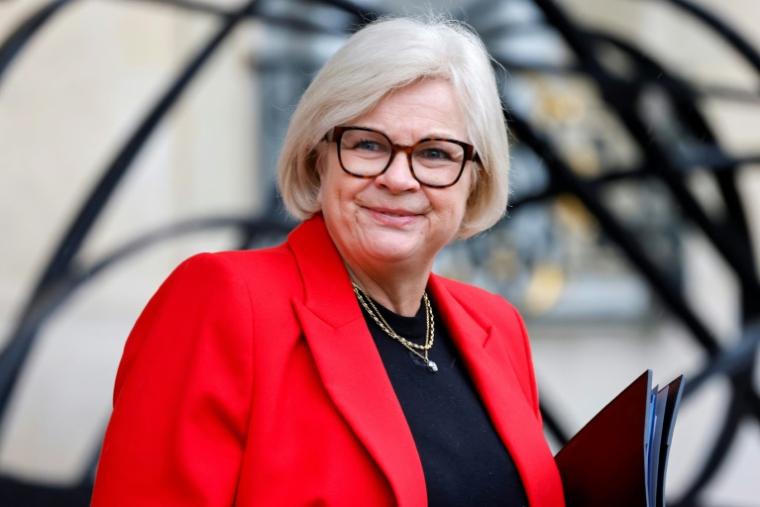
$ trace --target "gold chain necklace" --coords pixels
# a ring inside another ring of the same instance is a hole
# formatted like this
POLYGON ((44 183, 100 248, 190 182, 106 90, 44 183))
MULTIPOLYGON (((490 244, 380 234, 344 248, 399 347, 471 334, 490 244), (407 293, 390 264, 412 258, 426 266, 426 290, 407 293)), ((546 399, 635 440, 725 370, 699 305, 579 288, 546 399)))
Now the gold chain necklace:
POLYGON ((436 372, 438 369, 436 363, 428 358, 428 352, 432 348, 434 340, 434 319, 430 301, 425 291, 423 294, 423 299, 425 304, 426 318, 426 336, 424 345, 417 344, 401 336, 392 329, 388 323, 383 317, 369 296, 356 284, 352 282, 353 289, 360 303, 370 316, 381 329, 392 338, 398 341, 409 350, 424 361, 426 365, 431 372, 436 372), (420 349, 424 353, 419 353, 420 349))

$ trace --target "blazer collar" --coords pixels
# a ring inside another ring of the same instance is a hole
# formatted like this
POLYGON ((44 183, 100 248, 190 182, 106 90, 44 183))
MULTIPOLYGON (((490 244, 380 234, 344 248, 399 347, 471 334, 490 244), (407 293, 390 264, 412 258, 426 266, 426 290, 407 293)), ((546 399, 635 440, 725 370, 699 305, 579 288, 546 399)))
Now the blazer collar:
MULTIPOLYGON (((404 415, 353 292, 347 271, 328 233, 320 214, 298 226, 287 239, 301 272, 304 285, 304 301, 294 301, 294 306, 324 385, 336 406, 388 479, 400 507, 427 505, 424 475, 415 444, 404 415)), ((448 288, 445 280, 432 274, 428 287, 446 327, 460 353, 500 437, 512 455, 523 482, 531 505, 553 505, 542 502, 541 481, 549 479, 536 473, 535 448, 545 448, 550 460, 550 452, 512 366, 515 359, 495 343, 507 338, 488 324, 478 322, 448 288)))
POLYGON ((400 507, 416 507, 428 504, 423 471, 411 432, 353 292, 347 271, 326 229, 322 217, 318 215, 300 225, 287 239, 301 273, 304 285, 304 300, 293 303, 323 383, 335 405, 385 475, 400 507))
POLYGON ((503 346, 510 340, 522 340, 522 336, 510 336, 514 329, 499 329, 486 322, 480 322, 474 317, 480 313, 467 309, 478 302, 460 300, 455 292, 449 291, 450 283, 434 274, 430 278, 428 287, 446 327, 460 354, 500 438, 510 452, 522 481, 530 506, 564 506, 560 489, 555 487, 560 481, 552 455, 542 431, 542 427, 528 401, 529 395, 520 388, 522 384, 515 373, 515 361, 525 361, 527 356, 515 357, 510 353, 511 348, 503 346))

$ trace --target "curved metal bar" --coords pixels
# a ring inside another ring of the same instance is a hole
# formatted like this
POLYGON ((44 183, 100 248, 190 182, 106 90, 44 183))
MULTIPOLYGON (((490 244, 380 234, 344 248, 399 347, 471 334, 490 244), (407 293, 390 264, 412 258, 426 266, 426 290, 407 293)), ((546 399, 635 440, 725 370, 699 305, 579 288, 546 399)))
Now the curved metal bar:
POLYGON ((754 354, 760 344, 760 323, 756 323, 747 328, 738 343, 731 348, 723 351, 709 362, 698 374, 691 377, 684 387, 684 397, 689 396, 700 389, 705 382, 714 376, 721 375, 732 377, 752 367, 754 359, 754 354))
POLYGON ((177 101, 192 79, 253 7, 255 1, 250 1, 233 16, 229 17, 217 32, 185 67, 179 76, 163 95, 105 172, 72 223, 52 256, 24 308, 18 325, 14 330, 0 356, 0 422, 22 365, 34 341, 35 333, 25 332, 25 322, 37 311, 39 304, 48 298, 47 292, 57 293, 58 280, 65 280, 73 259, 110 197, 149 137, 165 115, 177 101))
MULTIPOLYGON (((93 279, 117 263, 127 259, 155 244, 178 237, 206 230, 235 227, 251 236, 268 232, 286 233, 292 230, 292 225, 267 219, 253 219, 240 216, 218 216, 212 217, 185 220, 144 233, 126 242, 105 255, 100 260, 92 262, 88 268, 79 268, 76 274, 67 278, 67 287, 64 293, 69 294, 80 285, 93 279)), ((35 329, 39 329, 40 325, 50 316, 50 311, 56 308, 62 301, 60 293, 58 298, 48 299, 49 311, 38 313, 36 322, 32 323, 35 329)))
MULTIPOLYGON (((703 140, 707 147, 701 146, 699 160, 684 159, 681 164, 681 169, 688 172, 693 166, 706 167, 713 171, 727 210, 728 225, 734 229, 736 241, 741 244, 737 246, 743 249, 750 258, 754 258, 753 249, 747 217, 737 185, 734 173, 741 166, 760 162, 760 156, 729 157, 718 143, 717 137, 696 103, 696 94, 688 83, 672 75, 664 68, 642 51, 613 36, 596 34, 603 40, 613 44, 633 58, 650 82, 656 82, 668 91, 679 115, 679 119, 691 128, 695 138, 703 140)), ((754 298, 750 281, 740 277, 743 292, 742 311, 746 322, 760 317, 760 300, 754 298)))
MULTIPOLYGON (((655 162, 662 163, 662 167, 656 174, 662 177, 676 197, 685 207, 689 207, 689 214, 702 229, 732 266, 745 284, 748 298, 755 296, 760 289, 755 272, 753 259, 748 255, 743 241, 736 237, 729 238, 713 224, 709 220, 681 181, 677 180, 672 173, 665 165, 666 157, 661 152, 655 162), (690 212, 695 210, 696 216, 690 212)), ((600 83, 613 82, 612 78, 606 76, 602 68, 591 55, 592 52, 587 44, 591 37, 576 30, 553 3, 549 0, 535 0, 544 11, 547 16, 560 30, 585 64, 600 75, 600 83)), ((612 103, 636 138, 642 145, 645 137, 641 134, 646 129, 627 106, 623 106, 612 103)))
MULTIPOLYGON (((696 165, 701 167, 708 166, 711 171, 716 172, 715 176, 727 210, 728 224, 734 228, 737 240, 750 257, 754 257, 746 215, 738 189, 734 173, 742 166, 760 162, 760 156, 750 156, 735 158, 729 157, 719 145, 717 139, 708 122, 701 113, 696 101, 696 94, 688 83, 672 75, 663 67, 636 48, 614 36, 602 35, 603 39, 613 44, 634 58, 639 67, 648 74, 647 78, 652 82, 656 82, 667 90, 680 115, 680 119, 690 126, 695 138, 704 140, 708 145, 707 153, 702 149, 698 160, 684 160, 681 165, 682 170, 687 171, 696 165)), ((742 311, 746 321, 760 317, 760 302, 751 296, 752 289, 745 287, 746 281, 741 278, 742 292, 746 295, 742 299, 742 311)))
POLYGON ((667 0, 667 2, 696 18, 723 38, 759 73, 760 73, 760 53, 740 35, 727 24, 704 8, 685 0, 667 0))
MULTIPOLYGON (((711 98, 731 102, 743 103, 756 105, 760 103, 760 95, 743 89, 728 86, 718 85, 703 85, 694 88, 691 92, 697 98, 711 98)), ((504 66, 510 73, 521 72, 563 76, 583 73, 583 70, 573 65, 556 65, 539 62, 534 63, 523 61, 500 59, 504 66)))
POLYGON ((719 375, 724 375, 730 379, 732 384, 731 400, 717 437, 708 451, 707 457, 693 481, 676 505, 688 505, 693 503, 699 493, 715 476, 721 468, 737 436, 739 427, 744 417, 748 415, 753 416, 760 421, 760 399, 753 385, 753 371, 755 367, 755 354, 760 338, 760 325, 756 323, 749 328, 740 342, 730 350, 713 359, 700 373, 686 384, 684 395, 695 393, 707 379, 719 375))
MULTIPOLYGON (((232 216, 220 216, 186 220, 142 234, 126 242, 86 268, 67 278, 65 283, 58 283, 56 292, 46 297, 44 306, 38 306, 37 311, 24 323, 23 332, 35 336, 45 323, 51 318, 78 289, 105 272, 119 262, 127 259, 159 243, 178 237, 211 229, 236 228, 246 232, 248 236, 271 232, 286 233, 291 230, 290 225, 272 221, 232 216)), ((24 506, 63 505, 67 498, 72 497, 70 505, 83 506, 82 498, 90 499, 92 484, 100 450, 98 445, 85 470, 84 478, 74 487, 53 487, 35 484, 0 476, 0 500, 12 498, 17 506, 22 501, 24 506)))
POLYGON ((285 234, 292 230, 292 225, 267 219, 251 219, 246 217, 224 216, 185 220, 141 235, 127 242, 99 260, 92 263, 90 267, 85 270, 80 270, 77 280, 88 280, 98 275, 115 264, 132 256, 154 244, 170 239, 204 230, 235 227, 244 232, 249 236, 272 232, 285 234))
MULTIPOLYGON (((270 26, 276 26, 285 28, 303 33, 333 35, 344 35, 345 31, 327 27, 312 21, 300 19, 281 16, 276 16, 265 13, 257 13, 256 18, 270 26)), ((281 62, 290 66, 291 62, 281 62)))
MULTIPOLYGON (((298 31, 301 33, 338 34, 345 34, 344 30, 338 31, 308 20, 299 19, 294 17, 277 16, 266 13, 257 8, 262 3, 258 2, 254 8, 247 12, 246 17, 255 18, 271 26, 279 26, 298 31)), ((235 11, 206 3, 187 0, 121 0, 131 2, 139 1, 149 4, 165 5, 199 13, 219 16, 221 18, 228 18, 235 15, 235 11)))
POLYGON ((19 365, 24 357, 19 355, 26 352, 43 325, 82 284, 93 279, 115 263, 133 255, 151 245, 167 239, 206 229, 228 227, 237 227, 251 235, 256 229, 264 229, 270 231, 287 232, 292 228, 288 225, 268 220, 254 220, 236 217, 216 217, 185 221, 144 234, 126 243, 87 268, 79 268, 75 272, 69 271, 66 277, 57 279, 55 283, 47 287, 43 297, 38 300, 26 317, 19 322, 13 342, 8 347, 7 361, 14 366, 19 365))
POLYGON ((61 8, 69 4, 72 0, 54 0, 42 6, 23 21, 5 40, 0 47, 0 83, 1 83, 5 73, 17 56, 45 24, 53 18, 53 16, 59 12, 61 8))
POLYGON ((716 176, 722 173, 731 175, 744 166, 751 165, 760 165, 760 154, 745 155, 738 157, 730 157, 718 151, 705 153, 706 160, 694 160, 692 161, 686 160, 679 165, 682 171, 688 172, 694 169, 706 169, 717 174, 716 176))
POLYGON ((679 292, 672 285, 629 234, 617 221, 596 196, 592 186, 579 178, 569 169, 533 131, 529 124, 518 117, 513 115, 510 119, 510 126, 517 133, 519 140, 533 149, 544 161, 552 177, 563 187, 580 199, 583 204, 598 221, 606 234, 624 252, 631 262, 650 284, 675 315, 679 317, 710 356, 716 356, 720 350, 718 343, 706 327, 690 309, 679 292))
MULTIPOLYGON (((741 166, 760 162, 760 155, 750 155, 739 157, 729 157, 718 142, 717 137, 699 108, 697 102, 699 94, 689 83, 675 76, 642 51, 619 38, 608 34, 598 34, 594 35, 614 45, 634 59, 642 71, 646 72, 645 78, 662 86, 667 90, 680 115, 679 118, 692 129, 694 137, 702 141, 698 160, 683 159, 681 170, 688 170, 694 166, 707 167, 713 171, 724 171, 733 172, 741 166)), ((743 243, 742 247, 749 250, 750 256, 752 250, 746 216, 732 175, 716 175, 724 200, 729 211, 728 216, 736 226, 743 243)))
POLYGON ((509 213, 518 209, 523 206, 544 201, 548 199, 555 198, 563 192, 562 189, 555 186, 549 186, 549 187, 541 191, 528 195, 522 197, 514 201, 509 201, 507 208, 507 213, 500 220, 500 222, 509 218, 510 217, 509 213))
POLYGON ((148 138, 156 128, 161 120, 177 101, 192 80, 250 9, 254 2, 250 2, 244 9, 228 19, 213 37, 189 63, 160 99, 105 172, 68 230, 45 271, 37 287, 38 290, 52 281, 63 273, 77 252, 102 209, 148 138))
POLYGON ((708 485, 723 464, 733 444, 744 414, 743 399, 745 393, 751 390, 752 375, 751 368, 732 380, 733 390, 730 404, 717 439, 702 467, 691 485, 681 498, 675 502, 677 505, 693 503, 703 488, 708 485))
MULTIPOLYGON (((568 188, 555 180, 551 180, 546 188, 532 194, 526 195, 509 202, 507 211, 513 211, 524 205, 542 201, 548 199, 553 198, 563 193, 569 192, 568 188)), ((608 173, 594 179, 584 180, 592 188, 600 188, 612 183, 629 180, 637 180, 651 178, 651 174, 639 168, 637 169, 620 171, 613 169, 608 173)))
POLYGON ((745 103, 756 104, 760 102, 760 95, 747 90, 721 85, 714 85, 708 84, 700 86, 698 92, 702 97, 711 98, 733 102, 741 102, 745 103))
POLYGON ((127 0, 131 3, 137 1, 141 1, 152 4, 164 4, 171 7, 175 7, 199 13, 215 15, 223 17, 235 16, 235 11, 208 3, 200 2, 193 0, 127 0))
POLYGON ((720 227, 713 223, 683 182, 677 170, 673 168, 666 153, 658 146, 650 142, 648 130, 637 115, 634 98, 639 94, 640 88, 622 81, 607 73, 595 58, 590 37, 575 27, 552 0, 533 0, 542 11, 547 21, 555 27, 576 55, 583 66, 598 84, 604 99, 617 113, 629 132, 642 148, 648 162, 646 167, 663 181, 686 214, 701 230, 741 280, 745 281, 745 290, 749 291, 748 295, 760 301, 760 285, 753 259, 742 247, 743 241, 730 229, 720 227))
POLYGON ((357 29, 364 25, 376 20, 381 16, 385 14, 381 11, 375 10, 368 10, 355 3, 348 0, 312 0, 316 3, 320 3, 337 8, 338 9, 356 16, 362 21, 356 28, 357 29))

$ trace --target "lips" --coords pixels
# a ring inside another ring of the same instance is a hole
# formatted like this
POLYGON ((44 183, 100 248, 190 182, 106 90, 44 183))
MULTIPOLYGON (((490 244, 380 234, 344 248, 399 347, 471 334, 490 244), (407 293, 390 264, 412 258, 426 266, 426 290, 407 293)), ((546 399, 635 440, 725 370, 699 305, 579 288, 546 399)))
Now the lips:
POLYGON ((396 226, 402 226, 410 224, 417 220, 422 215, 420 214, 406 209, 398 208, 370 207, 364 207, 372 217, 374 219, 382 224, 396 226))
POLYGON ((403 209, 376 208, 367 208, 372 211, 395 217, 414 216, 418 214, 414 212, 403 209))

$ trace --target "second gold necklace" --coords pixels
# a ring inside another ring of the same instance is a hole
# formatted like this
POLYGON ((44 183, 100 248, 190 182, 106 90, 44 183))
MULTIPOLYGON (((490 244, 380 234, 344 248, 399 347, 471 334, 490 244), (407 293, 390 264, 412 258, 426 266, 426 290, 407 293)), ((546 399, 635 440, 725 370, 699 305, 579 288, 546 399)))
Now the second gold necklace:
POLYGON ((438 370, 436 363, 428 358, 428 352, 432 348, 434 340, 434 319, 430 301, 425 291, 423 294, 423 299, 425 304, 426 318, 426 336, 424 345, 417 344, 401 336, 392 329, 388 323, 382 316, 370 297, 356 284, 352 283, 354 291, 360 303, 369 315, 382 330, 392 338, 398 341, 405 347, 419 358, 423 360, 428 369, 432 372, 437 372, 438 370), (420 350, 425 353, 419 353, 420 350))

